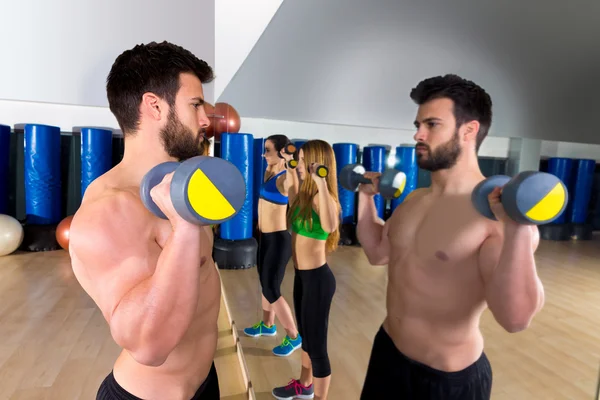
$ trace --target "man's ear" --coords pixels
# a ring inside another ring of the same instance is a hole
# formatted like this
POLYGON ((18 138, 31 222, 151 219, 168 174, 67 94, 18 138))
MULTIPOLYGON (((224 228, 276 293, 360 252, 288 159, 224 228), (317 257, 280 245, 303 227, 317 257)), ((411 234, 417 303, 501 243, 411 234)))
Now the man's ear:
POLYGON ((480 128, 480 124, 478 121, 474 120, 468 122, 463 125, 463 137, 464 141, 469 142, 475 142, 480 128))
POLYGON ((163 115, 166 111, 163 104, 164 104, 158 96, 149 92, 142 95, 141 112, 143 114, 145 114, 149 117, 157 121, 159 121, 163 115))

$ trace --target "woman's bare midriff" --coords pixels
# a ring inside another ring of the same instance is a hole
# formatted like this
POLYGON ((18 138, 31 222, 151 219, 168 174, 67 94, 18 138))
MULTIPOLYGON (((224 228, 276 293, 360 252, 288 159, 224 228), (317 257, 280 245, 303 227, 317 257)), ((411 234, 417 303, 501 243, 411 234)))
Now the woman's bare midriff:
POLYGON ((286 219, 287 205, 281 205, 272 203, 263 199, 259 199, 258 208, 259 230, 263 233, 268 233, 288 230, 287 229, 287 221, 286 219))
POLYGON ((326 257, 326 240, 319 240, 296 234, 297 233, 292 233, 292 239, 293 257, 294 263, 297 269, 304 270, 316 269, 322 266, 327 262, 326 257))

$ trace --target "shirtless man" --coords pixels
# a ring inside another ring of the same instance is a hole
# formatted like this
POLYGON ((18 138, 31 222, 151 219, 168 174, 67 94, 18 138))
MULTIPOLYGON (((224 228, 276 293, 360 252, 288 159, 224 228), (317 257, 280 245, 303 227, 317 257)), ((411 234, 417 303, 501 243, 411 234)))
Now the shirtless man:
POLYGON ((202 132, 210 123, 204 110, 203 84, 213 80, 212 68, 183 48, 165 42, 136 46, 120 55, 113 65, 107 80, 107 91, 110 108, 122 129, 124 137, 124 155, 121 162, 90 185, 72 222, 70 248, 73 270, 83 288, 97 304, 108 323, 113 340, 123 349, 112 370, 101 384, 97 396, 98 400, 133 399, 158 400, 220 399, 218 380, 213 360, 218 337, 217 322, 220 304, 220 279, 211 257, 213 238, 211 228, 188 224, 175 211, 169 195, 171 173, 151 191, 152 198, 169 219, 163 221, 145 208, 140 198, 139 189, 142 178, 153 166, 168 161, 180 161, 202 154, 206 149, 202 132))
POLYGON ((375 338, 361 399, 490 399, 493 372, 484 351, 483 337, 479 329, 479 320, 487 306, 498 323, 509 333, 525 330, 544 303, 543 287, 536 273, 534 254, 539 242, 538 227, 517 224, 506 215, 499 199, 500 191, 496 190, 488 197, 498 221, 489 220, 479 214, 472 205, 470 197, 475 184, 485 179, 478 166, 477 152, 490 127, 492 114, 490 97, 482 88, 455 75, 425 79, 412 91, 411 98, 419 105, 416 121, 416 148, 419 167, 431 171, 431 187, 413 191, 385 223, 378 219, 373 199, 378 183, 376 172, 364 175, 375 180, 373 185, 360 185, 357 234, 370 263, 374 265, 388 265, 387 316, 375 338))

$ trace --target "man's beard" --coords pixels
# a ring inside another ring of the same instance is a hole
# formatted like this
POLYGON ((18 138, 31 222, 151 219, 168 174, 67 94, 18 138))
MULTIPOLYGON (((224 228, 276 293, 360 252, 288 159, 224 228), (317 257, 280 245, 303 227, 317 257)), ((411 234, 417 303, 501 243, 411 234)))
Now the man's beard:
POLYGON ((170 110, 169 116, 167 124, 160 132, 160 137, 165 150, 169 156, 174 158, 181 162, 193 157, 207 154, 207 145, 202 142, 207 142, 207 138, 203 138, 201 130, 197 135, 193 134, 192 130, 184 126, 178 118, 174 110, 170 110))
POLYGON ((417 144, 416 147, 424 147, 427 152, 427 156, 425 159, 423 154, 417 153, 417 165, 422 169, 434 172, 439 170, 452 168, 456 163, 461 153, 461 149, 459 143, 459 139, 458 130, 456 130, 452 138, 447 142, 439 146, 432 152, 430 148, 425 144, 417 144))

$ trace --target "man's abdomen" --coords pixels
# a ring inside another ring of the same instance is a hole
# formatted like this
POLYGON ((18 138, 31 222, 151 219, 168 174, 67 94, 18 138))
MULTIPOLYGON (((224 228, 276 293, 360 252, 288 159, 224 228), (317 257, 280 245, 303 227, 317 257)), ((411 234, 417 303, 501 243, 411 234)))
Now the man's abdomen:
POLYGON ((204 381, 208 374, 212 365, 217 342, 218 333, 216 327, 213 332, 206 331, 192 340, 186 339, 170 354, 165 363, 158 367, 145 366, 138 363, 131 357, 127 351, 123 351, 116 361, 114 368, 114 374, 116 382, 127 391, 136 396, 147 400, 158 399, 189 400, 204 381))
POLYGON ((456 314, 451 318, 441 316, 444 314, 428 310, 422 304, 418 310, 412 310, 409 304, 402 302, 397 295, 395 299, 388 298, 388 315, 384 323, 384 328, 390 336, 398 350, 408 357, 439 370, 450 372, 462 370, 473 363, 480 357, 483 350, 483 338, 478 327, 479 314, 457 316, 456 314))
POLYGON ((121 353, 114 366, 114 378, 124 389, 138 397, 149 400, 158 399, 189 400, 204 381, 210 371, 213 361, 218 339, 218 327, 217 322, 220 306, 220 282, 216 271, 207 271, 210 275, 202 285, 196 317, 179 344, 171 353, 163 365, 156 367, 147 366, 137 363, 125 350, 121 353))

